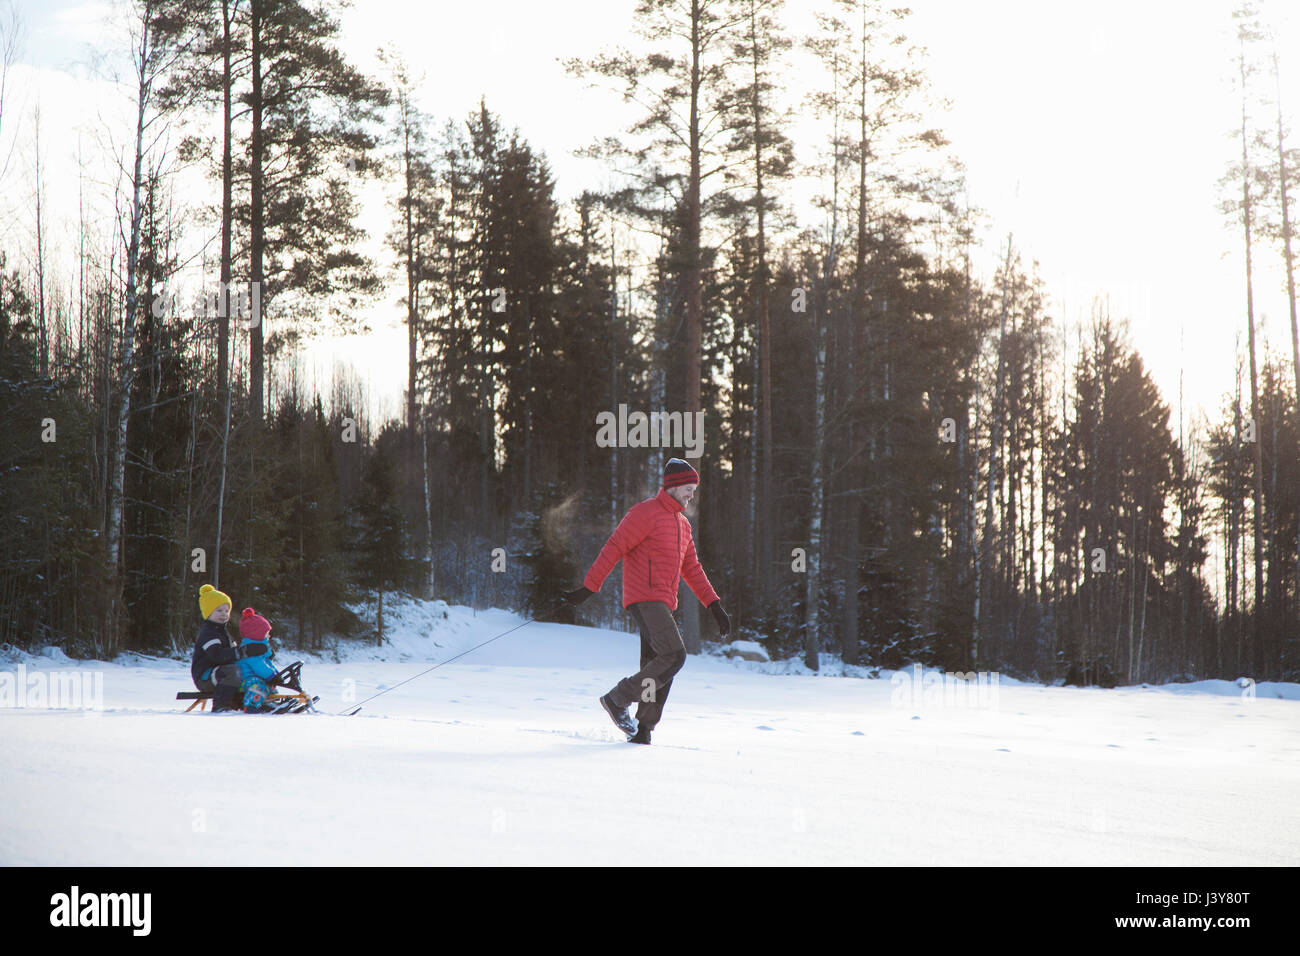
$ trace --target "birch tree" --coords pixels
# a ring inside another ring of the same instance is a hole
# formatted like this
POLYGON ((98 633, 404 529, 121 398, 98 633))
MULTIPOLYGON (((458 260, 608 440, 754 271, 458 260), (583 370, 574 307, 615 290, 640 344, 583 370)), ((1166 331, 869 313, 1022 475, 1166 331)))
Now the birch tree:
POLYGON ((132 8, 130 26, 132 78, 135 113, 130 165, 119 167, 129 198, 125 209, 118 212, 119 241, 125 252, 123 310, 119 326, 121 339, 116 388, 105 540, 105 561, 108 577, 100 650, 110 655, 117 649, 123 591, 121 548, 125 467, 134 365, 135 334, 142 304, 138 286, 138 275, 146 157, 155 149, 165 132, 155 99, 155 85, 170 68, 179 51, 160 39, 168 34, 160 27, 159 18, 164 11, 158 0, 138 0, 132 8))
POLYGON ((1245 3, 1234 12, 1233 16, 1237 23, 1238 54, 1237 64, 1241 101, 1240 131, 1241 165, 1234 173, 1240 184, 1240 201, 1225 203, 1225 209, 1239 217, 1243 232, 1250 387, 1250 429, 1252 433, 1253 476, 1254 607, 1252 617, 1251 648, 1252 667, 1257 667, 1262 620, 1264 579, 1263 560, 1262 474, 1263 469, 1260 437, 1257 433, 1262 419, 1259 398, 1253 264, 1255 202, 1263 183, 1263 171, 1254 165, 1250 147, 1255 138, 1250 121, 1251 79, 1257 70, 1249 54, 1250 47, 1261 37, 1256 11, 1252 3, 1245 3))

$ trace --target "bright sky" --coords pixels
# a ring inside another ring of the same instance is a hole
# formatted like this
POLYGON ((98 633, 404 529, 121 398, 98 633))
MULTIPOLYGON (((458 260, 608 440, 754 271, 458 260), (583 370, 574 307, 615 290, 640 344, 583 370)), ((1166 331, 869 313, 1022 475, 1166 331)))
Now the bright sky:
MULTIPOLYGON (((1176 413, 1181 365, 1189 417, 1197 404, 1212 410, 1232 384, 1234 347, 1245 340, 1244 271, 1238 234, 1220 215, 1218 181, 1240 147, 1228 136, 1240 114, 1232 85, 1234 45, 1230 2, 1177 3, 1106 0, 1064 4, 1019 0, 913 0, 909 37, 926 48, 933 90, 952 106, 932 121, 946 131, 967 168, 971 202, 989 213, 982 260, 986 276, 1008 231, 1027 259, 1037 259, 1053 299, 1053 314, 1074 321, 1087 316, 1095 296, 1109 296, 1111 315, 1130 318, 1135 343, 1176 413)), ((480 98, 551 160, 561 200, 606 183, 604 172, 571 153, 600 135, 618 134, 628 122, 619 100, 566 75, 558 61, 631 42, 633 0, 410 2, 366 0, 344 15, 346 52, 370 69, 379 46, 395 47, 424 78, 419 103, 440 125, 448 118, 463 119, 480 98)), ((88 154, 94 150, 95 113, 109 109, 108 84, 85 79, 90 46, 106 42, 105 5, 28 0, 18 5, 27 28, 23 65, 15 72, 0 136, 0 164, 15 133, 21 144, 1 184, 0 246, 26 248, 35 230, 31 218, 31 108, 40 99, 49 214, 65 225, 52 240, 68 269, 75 246, 77 129, 88 154)), ((370 336, 316 346, 317 363, 345 354, 394 414, 404 373, 405 337, 395 299, 377 306, 370 336)), ((1289 355, 1289 325, 1279 254, 1261 245, 1257 250, 1256 303, 1264 338, 1289 355)), ((1264 11, 1278 25, 1282 55, 1300 50, 1296 17, 1276 1, 1264 11)), ((1300 54, 1284 61, 1284 98, 1294 116, 1300 109, 1300 54)), ((812 28, 811 10, 825 4, 791 3, 786 22, 796 36, 812 28)), ((377 188, 365 193, 376 232, 389 215, 377 188)), ((785 87, 796 95, 816 79, 806 68, 787 77, 785 87)), ((796 134, 798 158, 811 162, 821 145, 796 134)))

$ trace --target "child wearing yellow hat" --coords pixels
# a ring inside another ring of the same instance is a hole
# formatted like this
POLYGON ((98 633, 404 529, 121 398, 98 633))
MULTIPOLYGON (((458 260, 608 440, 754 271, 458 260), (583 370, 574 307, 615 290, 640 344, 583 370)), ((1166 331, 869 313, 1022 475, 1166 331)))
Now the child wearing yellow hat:
POLYGON ((239 665, 239 660, 265 652, 266 644, 250 644, 242 648, 236 646, 230 638, 225 626, 230 617, 232 606, 230 597, 209 584, 205 584, 199 590, 199 607, 203 618, 192 654, 191 672, 196 688, 213 694, 213 711, 242 709, 242 675, 239 665))

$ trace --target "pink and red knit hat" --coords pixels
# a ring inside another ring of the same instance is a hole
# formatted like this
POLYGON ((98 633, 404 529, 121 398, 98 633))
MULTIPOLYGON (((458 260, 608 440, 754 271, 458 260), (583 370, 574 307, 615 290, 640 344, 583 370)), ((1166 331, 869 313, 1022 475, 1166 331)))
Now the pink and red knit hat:
POLYGON ((241 638, 252 641, 264 641, 268 639, 271 626, 268 620, 255 612, 254 608, 248 607, 243 610, 239 627, 241 638))

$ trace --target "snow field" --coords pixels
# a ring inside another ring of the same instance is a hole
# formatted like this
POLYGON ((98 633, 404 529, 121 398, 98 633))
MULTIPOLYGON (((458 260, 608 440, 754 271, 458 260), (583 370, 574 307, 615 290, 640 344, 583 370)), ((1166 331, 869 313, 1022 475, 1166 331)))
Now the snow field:
MULTIPOLYGON (((190 686, 186 662, 135 657, 108 664, 29 656, 0 664, 0 674, 101 673, 103 711, 0 706, 0 861, 2 865, 511 864, 1294 865, 1300 861, 1300 727, 1297 685, 1261 684, 1249 695, 1228 681, 1109 690, 1037 686, 1003 679, 985 705, 944 706, 907 670, 873 680, 775 673, 792 666, 692 656, 675 682, 652 747, 625 744, 595 700, 637 665, 637 635, 537 622, 369 702, 355 718, 332 715, 522 621, 514 614, 408 601, 385 613, 394 628, 390 645, 307 659, 303 685, 321 697, 321 715, 274 717, 185 713, 173 694, 190 686)), ((303 655, 280 650, 281 664, 303 655)))

